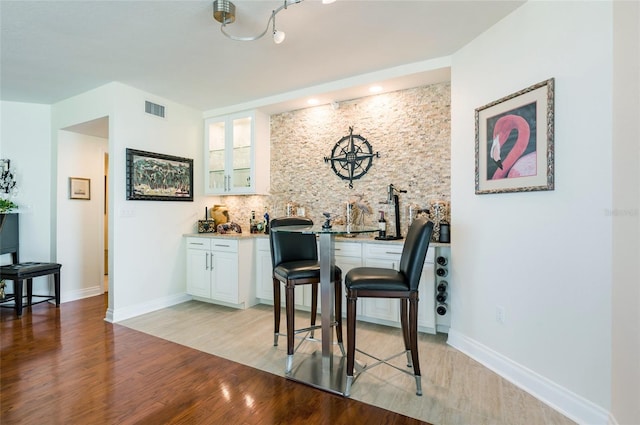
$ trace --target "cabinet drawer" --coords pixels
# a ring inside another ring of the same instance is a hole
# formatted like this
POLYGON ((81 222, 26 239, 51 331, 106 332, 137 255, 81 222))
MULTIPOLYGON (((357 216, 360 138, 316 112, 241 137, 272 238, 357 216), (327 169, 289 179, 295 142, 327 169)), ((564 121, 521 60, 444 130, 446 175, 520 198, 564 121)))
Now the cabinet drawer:
POLYGON ((187 248, 192 249, 211 250, 225 252, 238 252, 238 240, 234 239, 219 238, 215 238, 187 237, 187 248))
POLYGON ((188 237, 187 236, 186 247, 189 249, 193 249, 210 250, 211 244, 211 240, 210 238, 188 237))
POLYGON ((214 238, 215 239, 211 239, 211 250, 215 251, 224 252, 238 252, 238 240, 232 239, 221 239, 223 238, 218 239, 214 238))
POLYGON ((336 256, 343 256, 356 257, 360 258, 362 249, 361 248, 362 244, 358 243, 340 242, 336 242, 334 249, 336 256))
MULTIPOLYGON (((390 255, 402 255, 403 244, 365 244, 364 250, 365 258, 386 258, 390 255)), ((427 252, 425 260, 425 263, 434 263, 435 251, 435 247, 430 247, 427 252)), ((336 246, 337 249, 337 243, 336 246)))
POLYGON ((391 255, 401 255, 403 246, 403 244, 389 243, 391 244, 365 244, 364 248, 365 258, 385 258, 391 255))

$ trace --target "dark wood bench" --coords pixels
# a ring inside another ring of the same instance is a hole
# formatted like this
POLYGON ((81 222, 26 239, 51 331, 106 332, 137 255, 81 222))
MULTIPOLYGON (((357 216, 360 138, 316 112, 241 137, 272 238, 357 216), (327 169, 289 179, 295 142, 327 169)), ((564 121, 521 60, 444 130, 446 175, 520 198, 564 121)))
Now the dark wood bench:
POLYGON ((60 303, 60 274, 61 264, 53 263, 31 262, 25 262, 0 267, 0 279, 13 281, 13 294, 6 295, 4 300, 0 300, 0 307, 15 307, 16 314, 20 318, 24 305, 29 306, 54 299, 57 307, 60 303), (53 275, 54 279, 54 295, 41 295, 33 294, 33 289, 32 278, 43 276, 53 275), (23 297, 23 284, 26 279, 27 283, 27 295, 23 297), (37 302, 33 302, 33 296, 40 298, 37 302), (14 305, 1 305, 13 301, 14 305), (23 298, 27 298, 25 305, 23 298))

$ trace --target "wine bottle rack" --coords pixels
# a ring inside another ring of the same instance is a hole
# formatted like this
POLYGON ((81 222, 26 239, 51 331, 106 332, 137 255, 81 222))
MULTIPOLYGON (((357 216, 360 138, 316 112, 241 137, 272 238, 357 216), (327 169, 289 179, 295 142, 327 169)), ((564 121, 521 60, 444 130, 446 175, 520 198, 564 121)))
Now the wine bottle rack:
POLYGON ((451 304, 450 299, 451 295, 450 274, 451 268, 450 247, 441 247, 436 247, 435 276, 435 294, 436 330, 439 332, 448 332, 450 325, 450 319, 451 315, 450 308, 451 304))

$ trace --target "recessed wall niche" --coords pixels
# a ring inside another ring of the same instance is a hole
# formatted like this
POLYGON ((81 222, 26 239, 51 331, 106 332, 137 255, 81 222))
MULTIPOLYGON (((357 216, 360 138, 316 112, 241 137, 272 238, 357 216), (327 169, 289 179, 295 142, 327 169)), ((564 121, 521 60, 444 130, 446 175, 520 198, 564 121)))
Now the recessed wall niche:
POLYGON ((384 210, 389 183, 408 192, 400 195, 402 233, 406 235, 407 221, 406 209, 410 204, 426 209, 435 200, 450 201, 450 84, 447 82, 340 102, 338 108, 326 105, 271 115, 271 191, 269 196, 252 196, 216 197, 216 203, 225 203, 229 208, 232 220, 247 228, 250 211, 254 209, 260 218, 266 205, 272 217, 284 215, 288 201, 305 208, 305 215, 317 222, 322 221, 322 212, 330 212, 334 215, 345 216, 345 204, 354 196, 359 196, 370 206, 373 213, 367 217, 367 224, 377 220, 377 211, 384 210), (365 137, 380 156, 374 159, 370 170, 362 178, 353 181, 353 188, 349 189, 349 181, 340 179, 324 160, 338 141, 349 133, 350 125, 355 133, 365 137))

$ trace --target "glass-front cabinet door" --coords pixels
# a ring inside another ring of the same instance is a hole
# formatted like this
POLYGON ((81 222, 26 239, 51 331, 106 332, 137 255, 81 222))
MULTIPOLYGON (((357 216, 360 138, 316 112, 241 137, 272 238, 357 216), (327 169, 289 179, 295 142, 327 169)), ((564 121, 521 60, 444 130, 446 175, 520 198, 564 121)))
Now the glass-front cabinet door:
POLYGON ((209 131, 208 146, 207 152, 208 166, 204 169, 209 171, 205 175, 207 187, 212 190, 223 190, 226 184, 225 163, 225 121, 212 122, 208 127, 209 131))
POLYGON ((269 185, 269 142, 269 120, 267 116, 257 111, 252 111, 219 117, 205 119, 205 194, 267 194, 269 185))
POLYGON ((233 146, 230 151, 232 168, 231 177, 232 191, 240 191, 251 187, 251 156, 252 134, 252 117, 240 117, 232 120, 233 134, 233 146))

